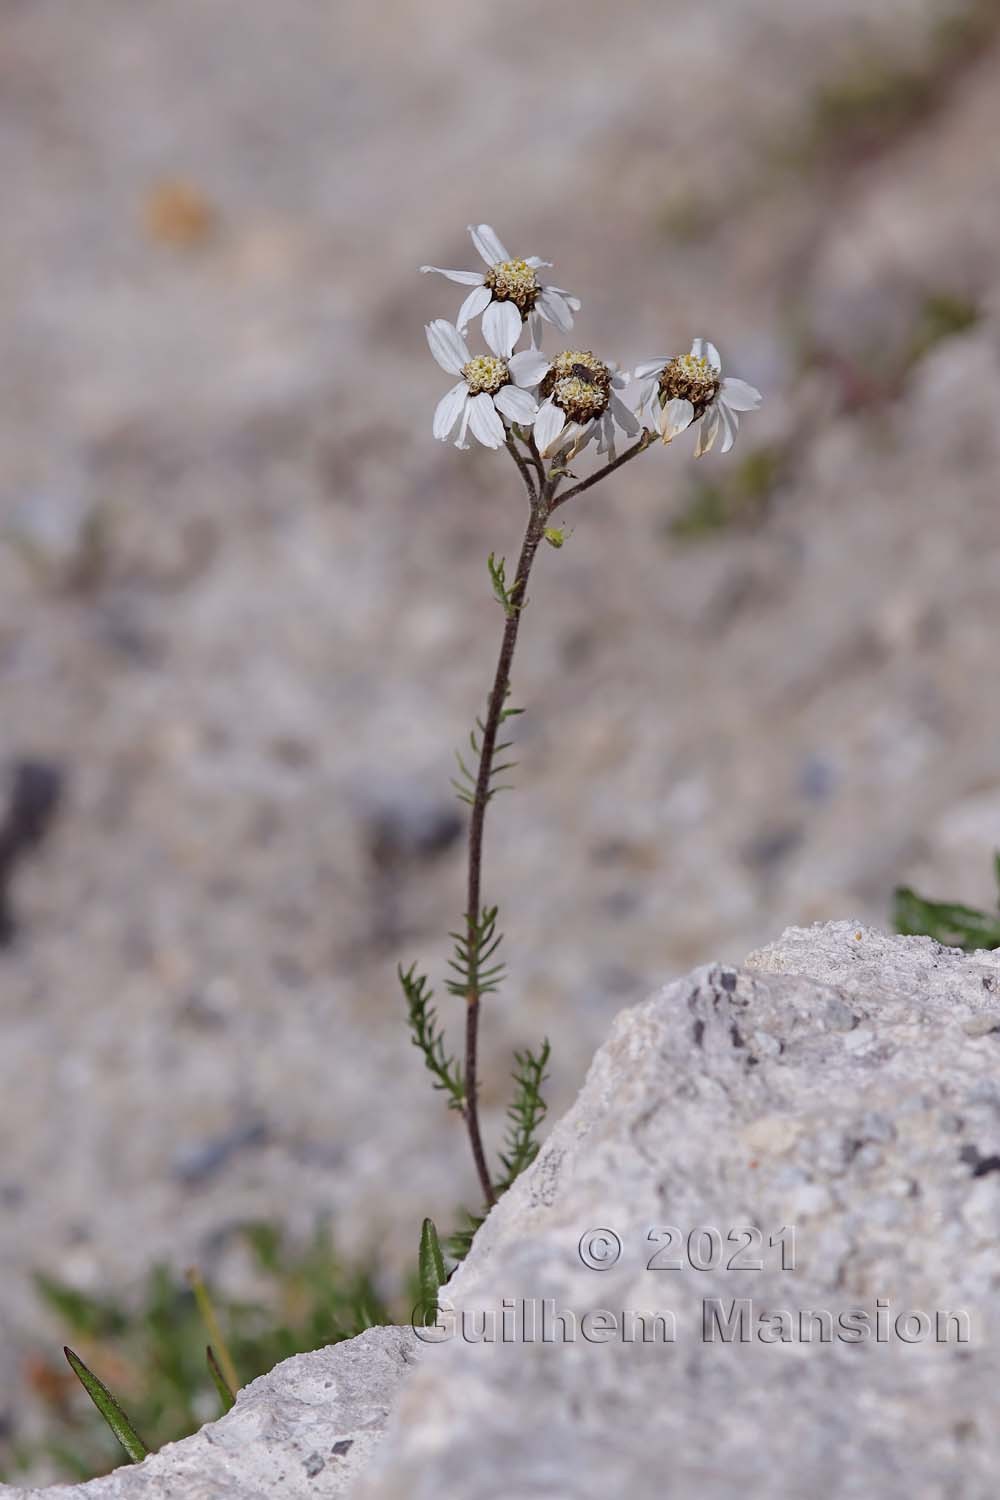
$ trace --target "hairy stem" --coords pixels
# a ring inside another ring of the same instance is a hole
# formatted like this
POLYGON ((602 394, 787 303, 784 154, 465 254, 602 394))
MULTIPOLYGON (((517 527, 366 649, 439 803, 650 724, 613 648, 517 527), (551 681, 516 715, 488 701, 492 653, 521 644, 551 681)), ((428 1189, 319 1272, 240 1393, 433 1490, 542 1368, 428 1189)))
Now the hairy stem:
MULTIPOLYGON (((509 597, 516 607, 507 615, 494 679, 483 727, 477 777, 469 829, 466 921, 471 951, 481 908, 484 824, 490 789, 490 775, 499 727, 507 693, 529 574, 544 531, 551 504, 551 486, 547 484, 540 494, 535 491, 526 463, 510 438, 507 445, 522 473, 531 504, 531 511, 509 597)), ((465 1119, 474 1161, 487 1205, 491 1207, 497 1199, 482 1143, 478 1109, 478 1037, 481 997, 477 985, 472 985, 467 993, 465 1064, 465 1119)))
MULTIPOLYGON (((494 753, 506 696, 530 571, 552 510, 592 486, 648 448, 655 435, 645 430, 635 444, 598 471, 560 495, 556 493, 563 475, 549 473, 532 434, 522 439, 530 455, 530 465, 512 432, 508 432, 505 445, 523 478, 530 506, 530 514, 509 598, 514 607, 507 613, 501 646, 482 735, 469 830, 466 917, 469 951, 476 952, 476 932, 481 913, 484 828, 494 753)), ((478 1043, 481 995, 474 968, 467 999, 464 1077, 465 1095, 463 1112, 476 1168, 487 1207, 495 1204, 496 1194, 482 1142, 478 1108, 478 1043)))
POLYGON ((587 490, 599 482, 647 449, 657 435, 645 428, 639 438, 633 445, 587 478, 579 482, 552 500, 550 511, 587 490))

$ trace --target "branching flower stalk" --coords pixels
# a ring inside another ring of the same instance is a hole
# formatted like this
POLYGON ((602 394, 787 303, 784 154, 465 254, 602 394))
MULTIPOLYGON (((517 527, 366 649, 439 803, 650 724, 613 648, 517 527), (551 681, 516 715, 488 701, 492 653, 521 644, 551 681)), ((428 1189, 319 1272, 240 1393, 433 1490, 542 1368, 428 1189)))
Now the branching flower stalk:
POLYGON ((546 1110, 541 1094, 550 1045, 517 1054, 507 1147, 495 1176, 490 1169, 479 1122, 478 1038, 483 998, 498 989, 506 967, 498 958, 497 908, 483 905, 484 832, 488 804, 503 785, 495 779, 513 765, 498 759, 512 744, 499 738, 506 720, 522 711, 509 705, 511 672, 533 564, 542 541, 561 548, 566 533, 550 524, 553 513, 661 441, 665 446, 691 427, 697 427, 696 458, 710 451, 721 433, 723 454, 733 446, 741 415, 760 406, 760 392, 742 380, 724 376, 716 346, 696 337, 688 353, 655 357, 626 372, 584 348, 565 349, 549 357, 539 347, 544 322, 568 334, 581 303, 562 289, 540 284, 536 271, 549 262, 511 257, 489 225, 470 226, 473 242, 489 269, 485 272, 440 271, 449 279, 471 287, 454 325, 439 317, 426 326, 428 344, 438 365, 459 380, 438 403, 433 420, 433 436, 446 442, 458 426, 455 446, 467 449, 469 433, 488 449, 506 448, 518 470, 527 496, 528 518, 513 580, 508 582, 505 559, 489 554, 488 565, 493 593, 504 612, 504 628, 485 715, 470 735, 473 766, 459 753, 456 792, 469 809, 466 911, 456 941, 448 990, 466 1001, 463 1064, 447 1055, 425 976, 399 968, 413 1039, 439 1087, 464 1120, 486 1209, 490 1208, 538 1153, 537 1131, 546 1110), (577 478, 568 466, 593 440, 603 463, 587 477, 577 478), (465 338, 469 321, 478 316, 489 354, 471 355, 465 338), (621 435, 633 440, 621 453, 616 450, 621 435), (530 346, 513 352, 526 330, 530 346))

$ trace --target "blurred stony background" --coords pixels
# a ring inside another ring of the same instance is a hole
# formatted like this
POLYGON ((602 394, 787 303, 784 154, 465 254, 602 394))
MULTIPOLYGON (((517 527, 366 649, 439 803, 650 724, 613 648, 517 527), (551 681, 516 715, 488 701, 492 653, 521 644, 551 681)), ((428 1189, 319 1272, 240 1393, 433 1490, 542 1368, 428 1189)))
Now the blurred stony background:
POLYGON ((516 549, 524 503, 507 457, 433 444, 429 420, 445 380, 425 352, 423 321, 456 312, 460 289, 416 274, 417 264, 475 265, 463 226, 487 219, 514 250, 555 260, 557 280, 583 297, 579 341, 627 364, 706 336, 769 398, 730 457, 691 461, 691 439, 650 455, 577 503, 567 546, 540 559, 515 672, 520 789, 495 804, 486 887, 504 913, 511 981, 487 1015, 484 1097, 490 1138, 500 1129, 510 1048, 553 1037, 552 1105, 564 1108, 616 1010, 702 959, 736 960, 790 923, 853 915, 884 924, 897 879, 988 906, 1000 829, 1000 421, 1000 12, 992 0, 744 0, 521 3, 193 0, 140 8, 121 0, 4 0, 0 8, 0 700, 7 829, 28 820, 17 857, 0 861, 9 919, 0 956, 0 1426, 15 1436, 26 1422, 24 1359, 63 1340, 32 1294, 29 1271, 40 1266, 90 1289, 132 1284, 156 1256, 223 1274, 231 1226, 264 1215, 302 1231, 325 1212, 345 1248, 377 1248, 389 1269, 411 1259, 418 1219, 476 1199, 460 1127, 430 1091, 401 1024, 394 965, 414 956, 440 976, 464 881, 449 757, 482 704, 501 629, 484 556, 516 549))

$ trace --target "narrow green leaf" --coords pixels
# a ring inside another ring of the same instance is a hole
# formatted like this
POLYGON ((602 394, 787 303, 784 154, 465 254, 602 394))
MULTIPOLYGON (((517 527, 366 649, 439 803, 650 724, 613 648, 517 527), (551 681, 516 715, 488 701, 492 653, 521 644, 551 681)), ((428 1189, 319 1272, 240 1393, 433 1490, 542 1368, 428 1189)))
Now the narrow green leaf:
POLYGON ((218 1362, 228 1387, 234 1393, 240 1389, 240 1383, 233 1360, 222 1332, 208 1291, 197 1267, 190 1267, 186 1273, 188 1282, 194 1294, 199 1313, 211 1344, 218 1352, 218 1362))
POLYGON ((421 1230, 418 1263, 421 1313, 425 1316, 436 1312, 439 1289, 446 1280, 446 1271, 436 1227, 430 1218, 424 1218, 421 1230))
POLYGON ((224 1414, 233 1408, 235 1401, 235 1397, 222 1372, 211 1345, 207 1345, 206 1350, 206 1358, 209 1370, 219 1396, 224 1414))
POLYGON ((141 1462, 148 1454, 149 1450, 138 1435, 125 1413, 109 1390, 69 1347, 64 1347, 64 1353, 71 1368, 87 1392, 96 1407, 125 1451, 130 1461, 134 1463, 141 1462))

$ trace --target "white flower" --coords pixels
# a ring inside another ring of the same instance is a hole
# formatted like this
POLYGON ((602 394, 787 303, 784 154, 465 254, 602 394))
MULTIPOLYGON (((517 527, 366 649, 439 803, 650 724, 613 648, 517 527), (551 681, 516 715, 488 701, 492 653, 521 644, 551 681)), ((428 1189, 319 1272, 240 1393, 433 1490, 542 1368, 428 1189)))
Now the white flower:
POLYGON ((489 341, 494 354, 472 357, 463 338, 455 326, 443 319, 435 319, 425 328, 431 354, 447 373, 463 377, 437 404, 433 421, 433 436, 442 441, 447 441, 458 421, 460 425, 456 446, 463 449, 468 448, 466 437, 468 429, 484 446, 495 449, 504 445, 507 435, 502 418, 527 426, 532 424, 538 412, 537 403, 525 387, 535 383, 525 377, 525 362, 535 358, 528 350, 511 357, 511 343, 489 341))
POLYGON ((469 320, 483 313, 483 335, 493 347, 494 340, 509 341, 512 348, 517 341, 524 321, 529 322, 532 344, 540 344, 542 318, 566 333, 573 327, 573 312, 580 310, 581 302, 562 288, 540 284, 536 272, 553 264, 534 256, 523 259, 512 258, 489 225, 468 226, 475 247, 488 268, 486 272, 449 270, 427 265, 420 267, 421 273, 436 272, 455 282, 473 287, 458 312, 456 325, 460 333, 465 334, 469 320))
POLYGON ((721 376, 721 361, 717 348, 710 342, 696 337, 688 355, 667 356, 641 363, 634 371, 635 378, 641 382, 636 411, 646 426, 659 431, 666 444, 697 420, 702 419, 694 456, 699 457, 712 449, 721 428, 723 435, 721 452, 726 453, 732 448, 739 425, 739 413, 754 411, 761 405, 762 397, 758 390, 741 379, 721 376))
POLYGON ((589 351, 577 350, 564 351, 550 360, 534 348, 514 357, 520 362, 519 373, 525 385, 540 385, 539 395, 543 398, 534 426, 535 441, 542 456, 546 458, 566 448, 568 457, 573 458, 595 435, 598 440, 598 452, 615 456, 615 427, 634 437, 639 431, 638 423, 618 393, 627 385, 627 377, 618 371, 617 366, 606 364, 589 351))

